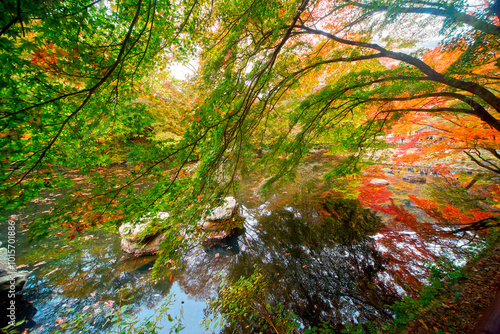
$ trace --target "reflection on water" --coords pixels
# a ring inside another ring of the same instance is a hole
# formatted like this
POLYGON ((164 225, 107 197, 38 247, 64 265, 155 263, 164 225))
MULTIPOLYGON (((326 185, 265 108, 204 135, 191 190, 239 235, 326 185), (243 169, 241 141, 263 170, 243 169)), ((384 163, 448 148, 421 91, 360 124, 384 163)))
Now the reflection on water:
MULTIPOLYGON (((261 269, 268 290, 261 293, 270 297, 271 303, 275 305, 280 303, 297 315, 305 327, 320 325, 323 320, 340 327, 344 321, 373 320, 380 317, 388 319, 389 315, 386 305, 391 304, 397 297, 395 290, 379 275, 384 272, 384 259, 376 249, 374 240, 368 236, 381 227, 380 219, 368 210, 360 207, 356 200, 336 200, 330 202, 330 216, 326 220, 317 219, 308 222, 301 218, 306 212, 289 207, 257 217, 252 229, 255 233, 254 237, 246 243, 245 251, 235 257, 225 269, 230 280, 236 281, 240 276, 249 276, 254 270, 254 265, 261 269)), ((244 331, 238 324, 228 324, 227 333, 244 331)))
MULTIPOLYGON (((408 194, 418 194, 419 185, 401 183, 401 177, 392 175, 390 186, 375 186, 363 181, 352 181, 348 184, 317 182, 299 179, 292 185, 280 188, 263 199, 254 191, 254 186, 259 180, 244 181, 238 197, 245 220, 245 231, 222 242, 204 242, 187 254, 185 260, 186 270, 175 277, 169 276, 153 281, 149 274, 156 257, 130 257, 120 250, 118 233, 104 230, 90 230, 86 236, 70 241, 53 236, 38 245, 27 247, 20 233, 17 262, 33 272, 23 293, 18 298, 20 308, 29 319, 27 326, 40 333, 47 333, 56 328, 59 319, 68 320, 76 313, 91 313, 94 329, 88 332, 106 332, 101 326, 107 321, 104 315, 110 306, 131 302, 134 307, 128 311, 142 318, 151 315, 168 293, 176 293, 170 314, 180 317, 186 328, 182 333, 202 333, 198 323, 202 318, 206 299, 216 297, 222 275, 235 282, 240 276, 249 277, 258 265, 269 290, 262 292, 274 306, 280 303, 297 315, 304 327, 315 326, 326 320, 337 330, 342 329, 342 322, 391 319, 387 306, 399 299, 403 288, 412 278, 421 279, 417 274, 422 261, 416 255, 429 256, 441 246, 424 240, 411 229, 420 224, 428 229, 433 224, 424 224, 422 211, 409 204, 408 194), (354 199, 360 193, 361 201, 354 199)), ((250 332, 235 323, 214 332, 250 332)), ((164 332, 168 333, 168 322, 164 321, 164 332)))
POLYGON ((135 258, 124 256, 119 245, 119 240, 114 233, 96 230, 86 237, 69 243, 71 246, 56 244, 62 240, 51 238, 44 242, 44 246, 32 247, 18 255, 18 263, 30 263, 32 272, 20 299, 28 302, 37 310, 30 318, 30 328, 35 322, 37 330, 42 333, 47 332, 53 327, 59 318, 64 319, 75 313, 94 313, 92 325, 99 329, 107 319, 103 316, 96 316, 102 313, 104 315, 114 305, 118 305, 123 301, 129 299, 133 300, 134 307, 130 312, 136 312, 142 308, 147 309, 155 307, 169 291, 172 285, 170 279, 154 281, 149 277, 149 271, 153 266, 155 257, 135 258))

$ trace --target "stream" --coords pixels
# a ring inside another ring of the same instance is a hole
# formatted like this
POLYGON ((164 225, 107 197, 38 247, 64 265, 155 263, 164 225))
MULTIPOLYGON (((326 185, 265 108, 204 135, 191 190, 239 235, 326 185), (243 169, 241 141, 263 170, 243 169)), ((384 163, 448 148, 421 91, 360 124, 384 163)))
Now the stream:
MULTIPOLYGON (((119 234, 115 231, 95 228, 87 230, 74 240, 64 239, 54 235, 41 242, 29 245, 25 239, 28 212, 19 213, 23 218, 17 220, 16 260, 19 270, 31 270, 25 289, 16 297, 19 319, 25 316, 26 322, 20 327, 31 333, 50 333, 77 314, 88 314, 89 332, 104 333, 113 329, 105 313, 119 305, 130 305, 128 313, 142 319, 155 316, 155 309, 168 302, 169 317, 164 317, 159 323, 163 328, 162 333, 168 333, 175 323, 180 322, 184 328, 183 333, 220 333, 225 331, 218 327, 207 330, 199 323, 204 318, 207 299, 216 297, 223 276, 232 279, 251 275, 256 265, 260 268, 267 286, 269 298, 295 313, 305 329, 326 321, 340 329, 344 321, 359 322, 367 320, 390 319, 389 305, 405 294, 404 285, 426 280, 421 263, 438 254, 459 261, 463 255, 447 251, 465 242, 460 239, 422 240, 401 217, 415 217, 417 223, 433 221, 407 197, 411 194, 418 195, 432 182, 433 176, 427 176, 427 185, 404 182, 401 174, 386 172, 382 176, 390 185, 371 188, 370 175, 351 184, 304 178, 289 184, 279 185, 264 197, 255 190, 261 179, 244 179, 237 195, 245 231, 222 242, 200 245, 185 257, 186 270, 178 276, 151 280, 150 273, 156 256, 134 257, 121 251, 119 234), (356 198, 373 194, 372 189, 381 190, 382 196, 363 206, 356 198), (390 201, 379 203, 385 195, 390 196, 390 201), (328 195, 344 193, 343 198, 328 195), (322 219, 325 215, 338 220, 322 219)), ((6 244, 6 224, 1 224, 0 242, 6 244)), ((42 206, 57 200, 57 194, 50 194, 42 206)), ((314 164, 307 169, 320 173, 322 168, 314 164)))

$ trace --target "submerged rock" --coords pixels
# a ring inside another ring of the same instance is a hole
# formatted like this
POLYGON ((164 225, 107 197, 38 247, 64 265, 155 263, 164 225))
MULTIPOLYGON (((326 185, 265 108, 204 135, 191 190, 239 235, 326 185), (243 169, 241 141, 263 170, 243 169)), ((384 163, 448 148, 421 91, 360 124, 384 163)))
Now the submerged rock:
POLYGON ((216 257, 221 256, 233 256, 239 253, 240 249, 238 243, 238 238, 243 232, 243 230, 238 230, 231 235, 221 240, 215 239, 209 239, 205 240, 202 244, 204 250, 206 254, 216 257))
POLYGON ((403 181, 410 183, 422 183, 422 184, 426 183, 426 178, 425 176, 417 175, 404 175, 402 178, 403 181))
POLYGON ((164 234, 156 229, 154 229, 155 219, 168 219, 170 215, 166 212, 159 212, 154 218, 141 218, 142 223, 138 224, 131 223, 127 223, 120 226, 119 231, 121 238, 121 246, 122 250, 128 253, 140 256, 147 255, 152 255, 158 252, 160 243, 164 240, 164 234))
POLYGON ((0 250, 0 304, 6 302, 10 299, 9 294, 17 292, 23 289, 26 283, 27 277, 31 272, 26 271, 17 271, 15 263, 9 262, 9 258, 7 248, 3 247, 0 250))

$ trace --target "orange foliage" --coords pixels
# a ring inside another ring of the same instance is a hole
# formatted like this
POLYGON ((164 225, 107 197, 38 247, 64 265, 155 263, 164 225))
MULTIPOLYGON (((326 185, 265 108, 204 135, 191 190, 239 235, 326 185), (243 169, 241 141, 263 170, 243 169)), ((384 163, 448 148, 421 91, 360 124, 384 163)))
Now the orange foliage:
POLYGON ((427 51, 423 56, 422 60, 437 71, 442 72, 449 68, 455 61, 457 61, 460 56, 463 52, 461 48, 457 48, 452 51, 445 52, 439 45, 432 50, 427 51))
POLYGON ((500 137, 497 131, 485 124, 479 119, 475 117, 467 115, 442 115, 433 119, 431 125, 426 131, 405 136, 394 137, 398 139, 404 138, 407 142, 397 148, 396 154, 400 156, 394 157, 394 162, 398 164, 412 164, 417 161, 428 160, 433 160, 447 158, 451 164, 453 159, 457 159, 463 156, 463 151, 481 149, 495 149, 500 147, 500 137))
POLYGON ((58 62, 58 58, 67 56, 69 53, 60 48, 56 47, 53 43, 49 42, 42 47, 37 48, 32 55, 31 64, 39 66, 50 66, 58 62))
POLYGON ((475 209, 471 209, 465 212, 460 209, 448 204, 441 206, 432 200, 420 199, 409 194, 409 198, 429 216, 434 219, 443 227, 465 227, 473 223, 499 215, 490 212, 486 212, 476 208, 475 209))

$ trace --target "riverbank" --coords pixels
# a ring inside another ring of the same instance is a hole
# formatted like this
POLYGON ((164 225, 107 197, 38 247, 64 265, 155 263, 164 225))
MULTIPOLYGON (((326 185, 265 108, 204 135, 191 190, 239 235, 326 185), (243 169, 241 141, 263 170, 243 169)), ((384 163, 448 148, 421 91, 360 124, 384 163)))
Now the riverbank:
MULTIPOLYGON (((474 259, 469 262, 462 270, 463 277, 452 284, 444 283, 440 293, 435 297, 429 306, 421 310, 417 317, 407 325, 403 333, 473 333, 476 325, 484 320, 481 317, 494 300, 495 296, 499 291, 500 273, 500 236, 497 232, 496 239, 474 259)), ((492 333, 499 333, 500 329, 498 327, 492 333)))

